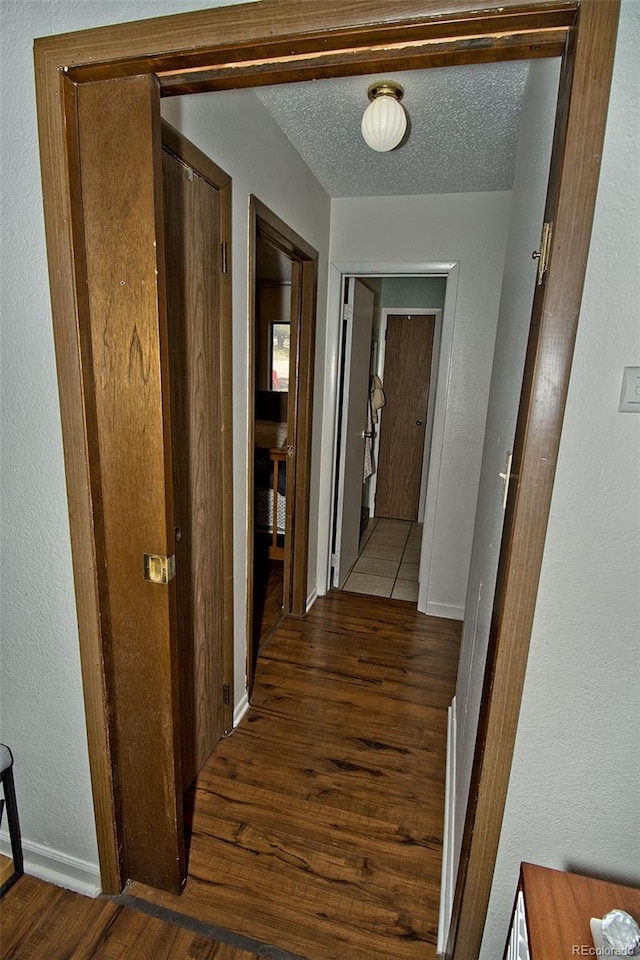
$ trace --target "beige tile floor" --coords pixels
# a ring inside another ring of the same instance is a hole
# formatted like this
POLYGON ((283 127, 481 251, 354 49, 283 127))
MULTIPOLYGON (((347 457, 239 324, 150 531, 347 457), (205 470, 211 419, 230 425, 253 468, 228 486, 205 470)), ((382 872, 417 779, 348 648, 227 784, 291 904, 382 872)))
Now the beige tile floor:
POLYGON ((360 555, 346 581, 343 589, 349 592, 418 602, 418 576, 422 531, 422 523, 382 518, 370 520, 362 538, 360 555))

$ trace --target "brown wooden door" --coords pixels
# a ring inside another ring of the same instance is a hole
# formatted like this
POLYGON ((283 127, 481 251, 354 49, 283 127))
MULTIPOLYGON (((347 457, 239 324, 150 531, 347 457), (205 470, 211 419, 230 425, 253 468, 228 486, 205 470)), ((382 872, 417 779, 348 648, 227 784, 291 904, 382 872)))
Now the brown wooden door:
POLYGON ((384 389, 387 402, 381 412, 379 458, 375 506, 376 516, 416 521, 418 514, 433 344, 435 315, 396 315, 387 316, 387 327, 384 372, 384 389))
MULTIPOLYGON (((169 150, 166 140, 169 132, 165 126, 163 160, 166 278, 170 368, 176 558, 182 788, 185 792, 230 724, 230 698, 223 686, 231 680, 225 675, 224 650, 225 637, 223 511, 224 476, 220 446, 223 433, 223 415, 220 376, 221 211, 220 188, 169 150)), ((181 146, 170 136, 173 148, 181 146)))
POLYGON ((96 542, 96 564, 101 573, 101 630, 109 706, 109 740, 116 780, 115 814, 121 839, 122 877, 138 879, 165 890, 180 890, 186 872, 180 766, 175 580, 163 583, 145 580, 144 555, 173 555, 174 534, 167 334, 164 282, 159 83, 154 76, 130 77, 120 85, 105 81, 82 85, 77 92, 79 185, 74 210, 76 231, 84 233, 85 261, 79 258, 75 268, 86 276, 81 286, 87 426, 96 542))

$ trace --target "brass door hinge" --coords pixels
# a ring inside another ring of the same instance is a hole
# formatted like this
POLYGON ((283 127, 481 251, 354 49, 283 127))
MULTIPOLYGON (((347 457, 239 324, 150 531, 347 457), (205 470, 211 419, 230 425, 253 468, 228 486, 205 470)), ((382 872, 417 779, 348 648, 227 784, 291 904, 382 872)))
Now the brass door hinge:
POLYGON ((175 560, 175 555, 165 556, 144 554, 144 579, 150 582, 165 584, 169 583, 175 576, 176 571, 175 560))
POLYGON ((540 251, 533 251, 532 258, 538 260, 537 281, 538 287, 542 284, 544 276, 548 267, 553 229, 553 221, 543 223, 540 247, 540 251))

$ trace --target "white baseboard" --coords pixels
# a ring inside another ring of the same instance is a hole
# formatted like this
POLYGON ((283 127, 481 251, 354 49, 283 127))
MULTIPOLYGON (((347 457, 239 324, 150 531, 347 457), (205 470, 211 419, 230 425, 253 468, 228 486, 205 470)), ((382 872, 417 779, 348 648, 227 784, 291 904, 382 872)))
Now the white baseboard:
MULTIPOLYGON (((22 847, 25 873, 46 881, 92 898, 97 897, 101 891, 101 878, 98 866, 37 843, 22 839, 22 847)), ((11 848, 8 836, 2 835, 0 839, 0 853, 11 858, 11 848)))
POLYGON ((432 602, 427 602, 425 614, 431 616, 464 621, 464 606, 432 602))
POLYGON ((234 709, 233 720, 233 728, 237 727, 249 708, 249 699, 248 692, 246 689, 243 696, 234 709))
POLYGON ((437 951, 438 956, 444 955, 450 926, 455 886, 454 866, 455 844, 454 830, 455 822, 456 779, 456 698, 454 697, 448 711, 448 722, 446 760, 446 783, 441 880, 437 951))
POLYGON ((318 597, 318 591, 315 586, 307 598, 306 605, 306 610, 308 613, 315 602, 318 597))

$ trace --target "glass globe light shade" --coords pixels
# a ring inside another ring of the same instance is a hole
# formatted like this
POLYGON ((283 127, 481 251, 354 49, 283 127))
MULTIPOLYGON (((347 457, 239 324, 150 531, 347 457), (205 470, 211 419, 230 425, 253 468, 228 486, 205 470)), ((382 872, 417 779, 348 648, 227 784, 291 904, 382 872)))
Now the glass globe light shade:
POLYGON ((404 109, 395 96, 391 95, 379 95, 371 102, 363 114, 361 128, 362 134, 367 144, 374 150, 381 152, 386 152, 395 148, 402 140, 405 134, 407 126, 407 119, 404 109))

